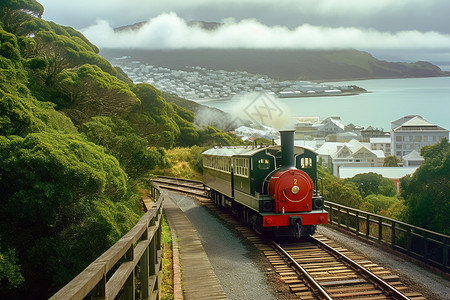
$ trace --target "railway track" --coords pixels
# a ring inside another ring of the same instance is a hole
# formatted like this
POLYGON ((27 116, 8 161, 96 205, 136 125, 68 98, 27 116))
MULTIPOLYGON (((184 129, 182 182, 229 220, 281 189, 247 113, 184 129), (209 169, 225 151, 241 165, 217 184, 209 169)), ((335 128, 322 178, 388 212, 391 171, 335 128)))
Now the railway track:
POLYGON ((290 285, 291 291, 303 299, 416 299, 414 300, 425 299, 421 294, 410 290, 399 280, 398 276, 394 275, 388 270, 362 257, 356 255, 340 247, 321 235, 316 235, 299 242, 281 245, 273 242, 275 251, 267 251, 266 255, 281 277, 286 277, 284 281, 290 285), (310 290, 304 289, 306 284, 310 290), (299 274, 298 278, 294 275, 299 274))
POLYGON ((312 237, 293 243, 278 243, 266 240, 245 226, 241 224, 228 212, 223 210, 207 198, 208 192, 202 182, 168 177, 158 177, 152 181, 161 188, 193 195, 202 203, 214 211, 238 230, 266 256, 274 271, 281 280, 288 285, 295 298, 302 299, 406 299, 420 300, 425 299, 421 294, 411 290, 401 282, 399 277, 383 267, 376 264, 341 247, 334 242, 317 233, 312 237))
POLYGON ((205 187, 203 183, 199 181, 184 179, 164 176, 160 176, 154 179, 153 178, 153 183, 159 187, 165 189, 173 191, 185 193, 200 197, 208 197, 208 191, 207 187, 205 187))

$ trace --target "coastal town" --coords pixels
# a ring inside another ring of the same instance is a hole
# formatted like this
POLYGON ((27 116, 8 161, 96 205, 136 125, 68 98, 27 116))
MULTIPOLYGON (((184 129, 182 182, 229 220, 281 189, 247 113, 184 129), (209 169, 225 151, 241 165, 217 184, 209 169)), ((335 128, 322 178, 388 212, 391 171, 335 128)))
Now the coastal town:
MULTIPOLYGON (((322 165, 339 178, 351 178, 357 174, 373 172, 393 180, 400 189, 399 178, 412 174, 424 162, 419 152, 422 147, 435 144, 448 137, 450 131, 433 123, 418 115, 409 115, 397 120, 392 120, 390 132, 370 126, 366 128, 352 124, 347 124, 338 116, 332 116, 322 119, 318 116, 296 116, 292 122, 295 126, 295 145, 306 147, 317 152, 322 165), (385 167, 385 157, 394 156, 398 159, 397 166, 385 167)), ((200 67, 186 67, 186 70, 177 70, 145 64, 138 61, 130 61, 130 57, 113 58, 112 63, 122 69, 134 83, 148 83, 163 91, 194 101, 227 99, 237 95, 255 92, 280 98, 356 94, 366 90, 353 85, 346 86, 317 83, 306 81, 277 81, 267 76, 238 71, 210 70, 200 67)), ((239 126, 232 132, 244 140, 252 141, 262 137, 279 143, 279 132, 272 127, 260 124, 256 126, 239 126)))
POLYGON ((266 75, 254 74, 242 71, 236 71, 232 72, 221 70, 210 70, 199 66, 191 67, 186 67, 186 70, 175 70, 164 67, 159 67, 147 64, 137 61, 131 61, 129 56, 111 59, 113 65, 121 68, 133 82, 138 83, 146 82, 165 92, 172 93, 189 100, 216 99, 230 98, 243 93, 260 92, 271 94, 280 97, 300 97, 323 96, 352 95, 367 91, 354 85, 342 85, 336 86, 329 84, 316 83, 309 81, 278 81, 273 79, 266 75))

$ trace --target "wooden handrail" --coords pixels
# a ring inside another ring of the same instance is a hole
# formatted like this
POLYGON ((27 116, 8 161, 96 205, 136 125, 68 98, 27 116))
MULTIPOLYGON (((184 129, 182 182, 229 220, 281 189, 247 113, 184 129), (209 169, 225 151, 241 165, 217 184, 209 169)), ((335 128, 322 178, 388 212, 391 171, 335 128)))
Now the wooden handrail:
POLYGON ((153 205, 130 231, 87 267, 71 281, 54 295, 50 299, 54 300, 65 299, 113 299, 122 291, 124 299, 135 299, 135 293, 137 285, 135 278, 139 271, 141 299, 159 299, 159 281, 162 265, 161 228, 163 195, 153 186, 151 193, 157 201, 153 205))
POLYGON ((381 243, 389 245, 394 249, 402 252, 410 256, 423 261, 428 264, 441 269, 446 273, 450 272, 449 256, 450 248, 450 236, 412 225, 393 219, 349 207, 328 201, 325 201, 325 208, 328 209, 329 217, 328 223, 357 234, 359 236, 381 243))

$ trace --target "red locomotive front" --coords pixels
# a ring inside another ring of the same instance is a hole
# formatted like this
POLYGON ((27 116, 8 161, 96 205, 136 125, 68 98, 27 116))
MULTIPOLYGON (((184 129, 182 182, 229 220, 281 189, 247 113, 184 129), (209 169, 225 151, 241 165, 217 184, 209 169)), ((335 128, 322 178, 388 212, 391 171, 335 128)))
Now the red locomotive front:
POLYGON ((298 212, 302 212, 311 211, 312 209, 313 183, 309 176, 303 171, 296 169, 287 169, 289 170, 280 171, 274 174, 269 183, 269 194, 275 202, 275 212, 279 213, 298 212))

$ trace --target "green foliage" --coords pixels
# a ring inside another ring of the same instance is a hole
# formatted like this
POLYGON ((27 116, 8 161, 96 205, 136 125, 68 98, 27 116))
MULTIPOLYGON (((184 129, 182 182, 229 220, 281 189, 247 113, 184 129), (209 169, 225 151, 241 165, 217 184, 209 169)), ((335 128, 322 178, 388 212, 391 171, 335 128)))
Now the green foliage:
MULTIPOLYGON (((141 101, 141 105, 128 119, 133 125, 133 126, 141 136, 146 138, 150 141, 152 146, 168 148, 172 148, 175 144, 177 139, 180 135, 180 129, 175 119, 184 124, 182 119, 178 117, 172 106, 165 101, 158 90, 151 85, 146 83, 142 83, 132 87, 132 90, 141 101)), ((186 126, 187 130, 190 126, 186 126)))
POLYGON ((189 162, 194 169, 195 170, 202 174, 203 170, 203 158, 202 153, 207 149, 206 147, 192 146, 190 149, 191 157, 189 161, 189 162))
POLYGON ((399 200, 396 202, 390 207, 386 210, 380 212, 380 214, 381 214, 387 217, 399 220, 403 220, 402 221, 406 219, 407 208, 405 205, 405 201, 403 200, 399 200))
POLYGON ((2 201, 1 212, 31 222, 43 222, 47 224, 55 224, 60 207, 84 197, 105 195, 115 198, 121 198, 126 191, 126 176, 116 159, 104 153, 101 147, 86 142, 76 136, 53 133, 32 133, 25 138, 15 137, 6 138, 0 135, 0 162, 3 167, 0 172, 2 201))
POLYGON ((383 166, 386 167, 398 167, 398 163, 400 163, 400 160, 394 155, 389 156, 385 157, 383 166))
POLYGON ((128 230, 134 226, 139 219, 139 214, 133 209, 140 200, 137 196, 126 202, 115 202, 105 199, 100 199, 88 201, 84 201, 68 206, 62 213, 61 219, 70 220, 70 225, 64 228, 53 236, 40 238, 33 246, 30 252, 30 260, 33 261, 32 266, 35 271, 41 270, 45 270, 45 277, 48 277, 56 288, 60 287, 70 280, 80 272, 110 246, 124 235, 128 230))
POLYGON ((24 279, 20 271, 20 266, 17 264, 18 260, 15 253, 15 249, 5 249, 7 250, 2 249, 1 240, 0 242, 0 287, 15 288, 19 286, 24 280, 24 279))
POLYGON ((118 118, 104 117, 94 117, 91 122, 84 123, 81 130, 89 140, 101 146, 105 147, 106 151, 116 157, 128 175, 135 178, 144 175, 157 166, 165 167, 164 152, 156 149, 147 147, 149 141, 136 135, 130 125, 125 121, 118 118))
POLYGON ((86 64, 96 65, 105 72, 114 76, 118 73, 117 72, 108 61, 101 57, 93 51, 92 47, 83 40, 77 36, 73 37, 66 35, 56 33, 50 30, 46 31, 42 30, 38 32, 37 31, 35 39, 37 44, 37 56, 45 60, 46 66, 41 73, 35 74, 42 80, 42 84, 46 86, 52 86, 55 82, 55 77, 62 71, 68 68, 72 68, 86 64))
POLYGON ((132 107, 141 103, 134 93, 130 90, 129 86, 115 77, 101 70, 97 65, 84 65, 75 69, 66 69, 59 74, 56 79, 56 90, 66 97, 68 103, 64 110, 76 124, 80 124, 88 120, 92 117, 100 115, 109 116, 123 115, 130 111, 132 107))
POLYGON ((0 8, 0 18, 3 29, 11 33, 15 34, 19 34, 20 31, 23 24, 33 18, 31 15, 21 10, 17 10, 5 7, 4 8, 0 8))
POLYGON ((44 11, 44 7, 37 1, 33 0, 3 0, 0 4, 0 9, 3 9, 4 7, 15 10, 21 10, 19 9, 28 10, 32 12, 33 12, 39 16, 43 16, 42 15, 44 11))
POLYGON ((180 134, 176 142, 178 146, 192 146, 198 143, 199 137, 199 135, 197 131, 194 127, 192 123, 185 120, 177 115, 176 116, 175 114, 174 119, 177 124, 180 131, 180 134))
POLYGON ((384 179, 381 175, 371 172, 370 173, 358 174, 351 178, 345 180, 346 183, 354 183, 355 185, 361 193, 362 197, 366 197, 372 194, 381 194, 387 196, 395 196, 396 192, 395 183, 385 177, 384 179))
POLYGON ((70 119, 61 113, 54 110, 54 104, 37 101, 31 98, 23 98, 9 94, 4 94, 0 100, 0 134, 5 135, 15 135, 24 136, 28 133, 46 131, 55 131, 67 133, 76 133, 76 129, 70 119))
POLYGON ((347 206, 355 208, 359 208, 363 201, 361 195, 355 185, 351 183, 344 183, 341 179, 340 181, 336 180, 328 181, 324 182, 325 195, 324 195, 327 200, 347 206))
POLYGON ((366 210, 372 213, 378 214, 382 212, 387 210, 396 203, 399 201, 396 197, 390 197, 382 195, 376 195, 372 194, 364 198, 364 202, 367 203, 371 204, 372 208, 370 210, 366 210))
POLYGON ((7 32, 0 28, 0 55, 4 56, 5 58, 10 59, 17 60, 21 58, 20 52, 18 46, 17 39, 15 35, 7 32))
POLYGON ((447 225, 450 224, 450 202, 449 198, 450 192, 450 145, 447 139, 443 139, 440 143, 422 148, 421 154, 424 158, 424 163, 416 171, 412 176, 407 176, 401 179, 401 187, 402 191, 401 195, 405 198, 407 210, 407 220, 412 224, 446 234, 450 234, 450 227, 447 225))
POLYGON ((226 133, 212 126, 207 126, 199 131, 199 143, 202 145, 209 146, 220 145, 224 146, 240 144, 243 142, 238 138, 226 133))
POLYGON ((36 289, 38 294, 46 297, 74 276, 130 229, 138 219, 140 210, 138 194, 131 190, 126 175, 115 158, 105 153, 102 147, 86 141, 77 135, 43 132, 29 134, 24 138, 16 136, 0 136, 0 227, 0 236, 7 249, 16 249, 20 264, 25 267, 23 273, 26 284, 22 287, 29 292, 36 289))
POLYGON ((179 116, 185 120, 191 123, 194 122, 195 118, 195 114, 191 111, 187 109, 177 105, 173 103, 171 103, 171 105, 174 110, 178 115, 179 116))

